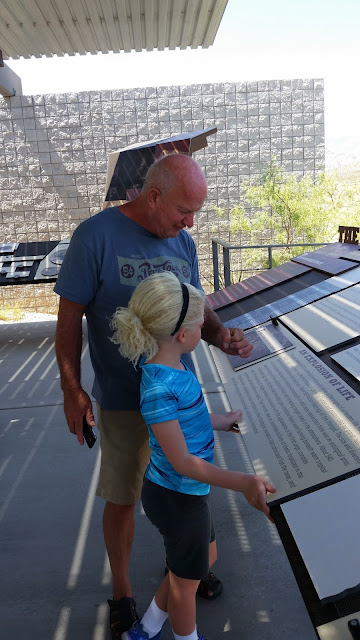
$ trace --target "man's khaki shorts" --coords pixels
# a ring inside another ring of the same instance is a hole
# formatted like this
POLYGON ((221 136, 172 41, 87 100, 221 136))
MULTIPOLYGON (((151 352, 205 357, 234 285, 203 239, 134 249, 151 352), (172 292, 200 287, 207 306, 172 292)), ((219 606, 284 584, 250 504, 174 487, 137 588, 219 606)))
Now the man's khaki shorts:
POLYGON ((100 472, 97 490, 97 495, 112 503, 126 505, 135 504, 140 498, 144 474, 150 457, 149 437, 147 427, 139 411, 116 411, 104 410, 97 404, 98 421, 97 426, 100 434, 101 460, 100 472))

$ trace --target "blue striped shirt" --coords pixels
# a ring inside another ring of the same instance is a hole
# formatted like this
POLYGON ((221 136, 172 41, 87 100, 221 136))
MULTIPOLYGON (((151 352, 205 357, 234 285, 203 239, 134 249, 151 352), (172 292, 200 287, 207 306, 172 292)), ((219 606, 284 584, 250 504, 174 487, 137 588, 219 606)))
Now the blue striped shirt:
POLYGON ((211 463, 213 462, 214 437, 209 414, 199 382, 189 369, 179 370, 158 364, 141 364, 142 374, 140 393, 140 409, 149 431, 149 441, 151 449, 151 457, 145 475, 151 481, 167 488, 183 493, 195 495, 204 495, 209 493, 210 488, 208 484, 197 481, 181 475, 173 468, 165 456, 151 428, 152 424, 178 419, 181 428, 190 453, 211 463))

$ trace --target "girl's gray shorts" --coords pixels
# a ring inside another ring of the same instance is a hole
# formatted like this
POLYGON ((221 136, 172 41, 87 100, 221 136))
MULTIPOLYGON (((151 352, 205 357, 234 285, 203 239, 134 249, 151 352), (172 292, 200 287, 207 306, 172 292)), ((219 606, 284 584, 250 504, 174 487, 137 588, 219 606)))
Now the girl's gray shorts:
POLYGON ((215 535, 209 502, 209 495, 190 495, 171 490, 154 483, 144 477, 144 482, 141 497, 144 510, 149 519, 158 529, 163 537, 166 553, 168 567, 177 577, 195 580, 202 580, 207 577, 209 569, 209 543, 215 540, 215 535))

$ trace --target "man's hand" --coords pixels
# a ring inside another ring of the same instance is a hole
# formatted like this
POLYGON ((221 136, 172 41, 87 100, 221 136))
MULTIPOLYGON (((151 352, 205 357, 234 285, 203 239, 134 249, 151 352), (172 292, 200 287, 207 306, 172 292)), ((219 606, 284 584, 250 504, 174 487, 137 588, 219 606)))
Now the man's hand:
POLYGON ((64 411, 70 432, 77 436, 80 445, 84 445, 83 430, 83 416, 86 416, 87 423, 91 426, 95 426, 95 421, 93 413, 91 400, 88 394, 81 388, 75 391, 64 391, 64 411))
POLYGON ((217 347, 229 355, 238 355, 244 358, 250 357, 253 347, 244 336, 244 332, 238 328, 230 328, 224 327, 217 315, 208 304, 205 307, 205 318, 202 330, 202 338, 208 343, 217 347))
POLYGON ((218 338, 216 346, 229 355, 238 355, 243 358, 248 358, 251 354, 253 347, 253 345, 245 338, 243 330, 236 328, 231 328, 221 327, 218 333, 218 338))
POLYGON ((70 301, 61 296, 60 301, 55 343, 56 353, 61 379, 61 386, 64 396, 64 411, 70 432, 76 435, 80 444, 84 445, 83 430, 83 416, 85 415, 89 426, 95 426, 91 400, 87 393, 82 389, 80 381, 80 369, 82 345, 82 318, 87 306, 70 301))

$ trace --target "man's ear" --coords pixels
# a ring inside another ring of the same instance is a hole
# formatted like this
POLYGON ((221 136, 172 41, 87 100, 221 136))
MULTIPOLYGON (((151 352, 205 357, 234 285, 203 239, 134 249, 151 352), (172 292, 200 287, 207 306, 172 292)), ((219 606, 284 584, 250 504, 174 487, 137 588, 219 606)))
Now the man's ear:
POLYGON ((160 190, 154 187, 148 191, 147 197, 148 201, 148 202, 150 206, 155 207, 157 203, 160 194, 160 190))

